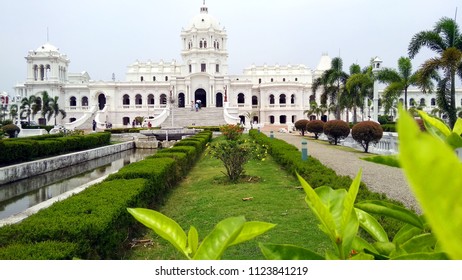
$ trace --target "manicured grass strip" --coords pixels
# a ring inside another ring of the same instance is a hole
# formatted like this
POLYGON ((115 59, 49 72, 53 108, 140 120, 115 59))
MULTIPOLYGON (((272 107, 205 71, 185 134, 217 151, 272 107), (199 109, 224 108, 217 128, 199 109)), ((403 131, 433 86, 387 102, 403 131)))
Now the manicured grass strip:
MULTIPOLYGON (((200 239, 204 238, 220 220, 233 216, 244 215, 248 221, 254 220, 278 224, 275 228, 254 240, 232 247, 225 252, 224 259, 264 259, 258 247, 258 242, 284 243, 297 245, 312 249, 323 255, 326 249, 331 247, 329 240, 318 228, 318 222, 309 209, 304 200, 305 196, 303 190, 299 189, 299 182, 284 170, 269 157, 264 161, 251 161, 246 166, 247 178, 238 184, 229 184, 225 182, 225 170, 220 161, 207 157, 203 157, 179 186, 172 191, 165 205, 157 210, 177 221, 185 230, 189 230, 189 225, 194 225, 198 230, 200 239), (253 198, 244 202, 243 198, 253 198)), ((145 238, 153 238, 153 246, 140 246, 132 250, 129 256, 130 259, 181 259, 185 258, 168 243, 149 230, 145 238)))
POLYGON ((397 156, 395 155, 380 155, 376 156, 366 157, 361 158, 361 159, 379 164, 388 165, 386 166, 396 167, 400 168, 400 164, 397 156))

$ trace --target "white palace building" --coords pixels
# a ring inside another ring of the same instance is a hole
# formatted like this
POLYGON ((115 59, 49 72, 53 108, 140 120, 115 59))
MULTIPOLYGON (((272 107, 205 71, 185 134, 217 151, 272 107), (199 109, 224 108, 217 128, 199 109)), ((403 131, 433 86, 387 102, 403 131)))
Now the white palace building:
MULTIPOLYGON (((41 96, 42 91, 47 91, 51 97, 59 96, 60 108, 65 110, 68 116, 62 121, 60 116, 56 119, 68 129, 89 129, 94 119, 97 123, 98 129, 103 129, 107 123, 111 123, 114 128, 131 126, 136 116, 148 118, 152 126, 177 127, 196 125, 215 125, 243 123, 256 123, 260 125, 286 125, 290 127, 297 120, 307 118, 304 112, 310 108, 311 85, 314 79, 330 68, 331 59, 327 54, 323 54, 315 70, 299 65, 252 66, 245 69, 242 75, 229 75, 228 68, 227 31, 208 12, 208 8, 204 5, 188 26, 181 30, 181 64, 175 61, 167 62, 137 61, 128 66, 125 81, 92 81, 88 72, 68 73, 70 59, 49 42, 27 54, 27 80, 15 87, 15 95, 17 102, 31 95, 41 96), (191 105, 200 99, 202 109, 197 112, 191 110, 191 105)), ((427 108, 436 105, 431 96, 410 91, 408 98, 420 102, 423 97, 427 108)), ((43 124, 45 120, 38 113, 35 117, 38 122, 43 124)))

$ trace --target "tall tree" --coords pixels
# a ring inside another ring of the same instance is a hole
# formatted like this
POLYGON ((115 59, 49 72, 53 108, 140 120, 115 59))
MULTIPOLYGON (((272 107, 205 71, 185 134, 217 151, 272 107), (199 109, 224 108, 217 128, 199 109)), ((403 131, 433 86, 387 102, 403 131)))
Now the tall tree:
POLYGON ((414 58, 423 46, 427 47, 431 50, 437 53, 437 56, 424 62, 421 68, 422 75, 421 76, 422 80, 427 79, 433 75, 435 71, 441 71, 444 77, 438 82, 437 95, 438 106, 448 115, 449 121, 449 125, 453 127, 457 119, 457 115, 455 95, 455 90, 456 76, 462 79, 462 35, 459 30, 459 26, 455 20, 444 17, 437 22, 432 30, 422 31, 414 35, 408 47, 408 53, 410 58, 414 58))
POLYGON ((371 68, 370 66, 366 68, 361 71, 360 66, 356 64, 352 64, 350 67, 350 75, 346 83, 346 87, 350 101, 351 100, 353 111, 353 123, 357 123, 357 107, 363 108, 365 96, 366 97, 372 96, 373 86, 373 78, 371 68))
POLYGON ((24 97, 21 101, 21 103, 20 110, 21 108, 20 115, 23 119, 25 114, 26 116, 29 124, 30 122, 30 115, 35 116, 35 115, 39 110, 39 100, 38 102, 36 95, 32 95, 27 98, 28 97, 24 97))
POLYGON ((410 59, 405 57, 400 57, 398 60, 398 71, 390 68, 385 68, 381 70, 377 73, 377 79, 381 82, 389 85, 384 89, 383 95, 390 99, 394 99, 400 96, 404 92, 404 106, 406 111, 408 109, 408 105, 407 98, 408 88, 413 85, 418 86, 418 72, 412 72, 412 64, 410 59))
POLYGON ((329 98, 330 102, 329 106, 336 106, 335 113, 336 119, 340 119, 340 108, 338 100, 341 94, 345 89, 345 83, 349 75, 342 70, 343 66, 343 60, 339 57, 332 58, 331 67, 329 70, 324 71, 322 75, 314 80, 312 88, 313 95, 314 93, 315 95, 319 87, 322 87, 321 100, 321 104, 326 105, 329 98))
POLYGON ((56 125, 56 120, 57 116, 61 115, 63 120, 66 116, 67 115, 65 111, 59 107, 58 101, 59 97, 57 96, 53 97, 55 98, 50 98, 47 107, 48 105, 48 112, 47 117, 48 115, 48 120, 49 122, 50 118, 54 116, 54 125, 56 125))
POLYGON ((50 106, 51 101, 52 99, 49 95, 47 91, 43 91, 42 94, 41 102, 40 107, 40 111, 43 118, 45 118, 50 114, 51 114, 52 109, 50 106))

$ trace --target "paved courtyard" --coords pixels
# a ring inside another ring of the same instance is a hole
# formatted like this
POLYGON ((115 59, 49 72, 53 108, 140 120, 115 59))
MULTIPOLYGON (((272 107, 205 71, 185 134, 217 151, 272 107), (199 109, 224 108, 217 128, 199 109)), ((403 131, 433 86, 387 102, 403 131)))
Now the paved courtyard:
MULTIPOLYGON (((390 198, 401 202, 407 207, 416 210, 419 214, 421 211, 416 201, 401 169, 387 166, 366 161, 361 159, 366 154, 359 152, 352 152, 341 149, 313 141, 308 141, 308 154, 319 160, 325 165, 335 170, 338 175, 346 175, 354 178, 361 167, 363 171, 362 176, 362 180, 370 190, 379 193, 384 193, 390 198)), ((284 133, 278 132, 275 128, 274 133, 274 137, 285 141, 301 149, 301 143, 303 139, 298 133, 284 133)), ((261 130, 268 135, 271 131, 261 130)))

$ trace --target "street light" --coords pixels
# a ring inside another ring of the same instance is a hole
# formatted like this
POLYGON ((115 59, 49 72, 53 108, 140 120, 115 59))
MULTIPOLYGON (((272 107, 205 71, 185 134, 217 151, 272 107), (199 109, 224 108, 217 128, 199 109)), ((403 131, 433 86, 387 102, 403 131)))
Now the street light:
MULTIPOLYGON (((374 79, 373 90, 373 116, 372 120, 376 122, 378 122, 378 103, 379 99, 378 92, 378 83, 379 83, 377 79, 374 79)), ((375 57, 373 61, 373 68, 372 70, 375 77, 380 70, 381 70, 382 62, 383 62, 379 57, 375 57)))

